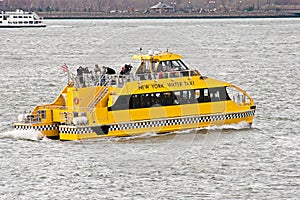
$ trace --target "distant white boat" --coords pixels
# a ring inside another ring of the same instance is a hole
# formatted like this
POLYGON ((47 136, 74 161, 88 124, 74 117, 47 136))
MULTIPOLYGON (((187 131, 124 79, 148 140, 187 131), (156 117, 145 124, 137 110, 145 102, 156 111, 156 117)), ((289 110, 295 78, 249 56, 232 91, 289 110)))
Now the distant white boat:
POLYGON ((11 12, 2 11, 0 14, 0 28, 14 28, 25 27, 46 27, 46 24, 43 23, 43 19, 40 17, 34 12, 28 12, 21 10, 18 9, 17 11, 11 12))

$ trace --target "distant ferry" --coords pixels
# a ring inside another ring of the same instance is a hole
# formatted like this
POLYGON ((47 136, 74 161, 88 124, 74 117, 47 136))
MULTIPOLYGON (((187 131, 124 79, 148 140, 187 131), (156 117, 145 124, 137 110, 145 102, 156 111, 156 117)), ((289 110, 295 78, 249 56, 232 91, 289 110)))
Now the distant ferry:
POLYGON ((18 115, 18 121, 14 125, 17 130, 25 130, 29 129, 40 131, 45 136, 51 138, 58 138, 62 140, 76 140, 114 136, 127 136, 141 134, 146 132, 163 133, 195 128, 244 122, 252 124, 256 107, 252 98, 243 90, 229 83, 202 76, 198 70, 190 68, 181 60, 182 56, 168 52, 150 52, 146 54, 137 54, 133 58, 140 61, 139 65, 133 66, 126 64, 118 74, 113 68, 104 67, 104 73, 95 70, 95 74, 81 67, 77 69, 77 75, 71 73, 66 65, 61 66, 63 70, 68 73, 68 83, 60 93, 53 103, 36 106, 30 113, 18 115))
POLYGON ((17 10, 13 12, 11 12, 1 11, 0 16, 0 28, 10 28, 29 27, 46 27, 46 24, 44 24, 42 18, 38 16, 35 12, 28 12, 21 10, 17 10))

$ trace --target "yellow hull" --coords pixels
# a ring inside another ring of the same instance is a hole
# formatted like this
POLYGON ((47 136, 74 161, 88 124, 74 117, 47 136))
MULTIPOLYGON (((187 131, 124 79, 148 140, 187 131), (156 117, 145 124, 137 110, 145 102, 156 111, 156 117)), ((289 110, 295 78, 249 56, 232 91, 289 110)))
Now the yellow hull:
POLYGON ((147 120, 124 123, 120 123, 116 124, 106 125, 108 129, 106 133, 101 128, 101 126, 83 126, 79 127, 73 126, 60 126, 60 140, 78 140, 92 138, 115 137, 129 136, 142 134, 147 132, 162 133, 171 132, 181 130, 190 129, 213 126, 218 126, 226 124, 237 124, 244 121, 248 123, 248 124, 252 124, 253 119, 255 110, 250 110, 250 111, 235 113, 231 113, 225 114, 223 113, 211 115, 194 116, 186 117, 173 118, 163 119, 147 120))

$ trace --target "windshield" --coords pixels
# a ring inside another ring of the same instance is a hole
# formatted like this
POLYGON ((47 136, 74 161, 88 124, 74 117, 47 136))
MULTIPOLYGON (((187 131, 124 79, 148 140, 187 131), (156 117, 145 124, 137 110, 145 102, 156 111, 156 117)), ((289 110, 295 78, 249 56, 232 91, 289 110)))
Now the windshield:
POLYGON ((169 71, 181 71, 188 70, 188 67, 180 60, 172 60, 170 61, 161 61, 157 67, 157 70, 155 70, 159 72, 162 71, 162 72, 169 71))

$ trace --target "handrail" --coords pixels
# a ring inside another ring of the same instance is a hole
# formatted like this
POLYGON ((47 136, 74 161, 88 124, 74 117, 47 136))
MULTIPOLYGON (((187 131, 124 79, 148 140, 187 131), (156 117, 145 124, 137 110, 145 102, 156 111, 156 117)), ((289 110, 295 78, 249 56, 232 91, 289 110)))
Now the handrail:
MULTIPOLYGON (((241 92, 244 96, 248 97, 249 101, 250 101, 250 105, 254 105, 254 101, 252 97, 244 90, 237 86, 232 84, 229 84, 229 87, 232 87, 236 89, 241 92)), ((242 102, 245 103, 245 99, 243 99, 242 102)))
POLYGON ((146 72, 138 74, 134 73, 135 74, 132 73, 128 75, 112 74, 101 74, 85 73, 81 76, 75 76, 77 75, 71 73, 71 78, 74 83, 75 83, 75 87, 79 88, 91 86, 100 86, 98 85, 106 86, 113 85, 117 87, 123 87, 125 83, 132 81, 147 80, 156 80, 166 78, 188 77, 198 75, 200 75, 198 71, 197 70, 189 69, 190 70, 172 71, 162 71, 150 73, 151 72, 146 72))
POLYGON ((90 102, 89 102, 87 107, 90 109, 94 108, 97 104, 104 96, 107 92, 108 90, 107 86, 104 86, 100 88, 96 94, 94 98, 92 98, 90 102))

